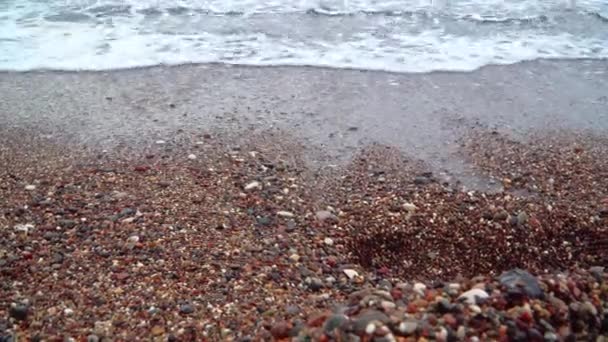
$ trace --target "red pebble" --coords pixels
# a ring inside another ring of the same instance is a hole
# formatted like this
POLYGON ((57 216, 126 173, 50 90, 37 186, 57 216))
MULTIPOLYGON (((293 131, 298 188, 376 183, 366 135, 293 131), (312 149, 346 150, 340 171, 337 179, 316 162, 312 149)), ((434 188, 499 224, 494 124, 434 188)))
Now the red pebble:
POLYGON ((27 260, 31 259, 33 258, 33 254, 31 252, 27 251, 23 251, 22 254, 23 258, 27 260))
POLYGON ((388 267, 384 266, 380 268, 379 267, 378 272, 379 274, 385 276, 389 274, 390 273, 390 269, 388 267))
POLYGON ((139 165, 141 166, 136 166, 134 169, 134 171, 139 172, 145 172, 149 170, 150 168, 149 166, 139 165))
POLYGON ((392 288, 390 292, 394 300, 399 300, 403 298, 403 293, 400 289, 396 288, 392 288))

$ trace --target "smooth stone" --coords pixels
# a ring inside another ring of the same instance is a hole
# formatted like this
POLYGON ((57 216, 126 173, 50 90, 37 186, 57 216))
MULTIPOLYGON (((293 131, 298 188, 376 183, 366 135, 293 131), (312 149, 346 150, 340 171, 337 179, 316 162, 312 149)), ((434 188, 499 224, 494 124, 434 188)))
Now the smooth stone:
POLYGON ((523 289, 528 296, 532 298, 540 298, 543 296, 543 292, 537 280, 533 275, 526 271, 521 269, 514 269, 509 271, 504 272, 499 278, 500 283, 509 290, 520 291, 518 290, 523 289))
POLYGON ((197 159, 196 155, 193 154, 189 154, 188 157, 189 160, 193 160, 197 159))
POLYGON ((424 296, 424 294, 427 288, 425 284, 419 283, 415 283, 413 287, 414 291, 418 293, 419 295, 424 296))
POLYGON ((323 328, 323 330, 327 333, 333 332, 336 329, 347 323, 349 321, 348 317, 347 317, 343 315, 337 314, 329 317, 325 322, 323 328))
POLYGON ((472 305, 474 304, 478 304, 489 297, 489 294, 485 291, 481 289, 474 288, 463 293, 457 298, 462 301, 463 301, 468 304, 472 305))
POLYGON ((327 211, 323 210, 325 211, 320 211, 316 212, 315 217, 318 221, 325 222, 325 221, 332 222, 336 222, 339 220, 338 217, 329 211, 327 211))
POLYGON ((321 290, 324 286, 324 285, 321 279, 314 277, 313 277, 305 279, 307 280, 306 282, 308 285, 309 289, 310 289, 313 291, 317 291, 321 290))
POLYGON ((403 334, 407 335, 411 335, 412 334, 417 330, 418 326, 418 322, 414 321, 404 321, 399 324, 397 329, 403 334))
POLYGON ((332 239, 328 237, 324 239, 324 243, 329 246, 332 246, 334 243, 333 239, 332 239))
POLYGON ((87 336, 87 342, 99 342, 100 340, 100 339, 97 335, 91 334, 92 335, 87 336))
POLYGON ((361 333, 365 332, 369 324, 377 321, 385 324, 389 322, 390 318, 385 314, 379 311, 375 310, 366 310, 354 319, 354 329, 355 333, 361 333))
POLYGON ((30 191, 32 191, 36 189, 36 186, 34 185, 26 185, 25 188, 25 190, 30 191))
POLYGON ((249 183, 244 187, 244 190, 248 190, 247 191, 261 188, 261 186, 260 182, 256 181, 253 181, 249 183))
POLYGON ((11 306, 9 310, 9 316, 17 320, 22 321, 26 320, 28 316, 29 312, 29 306, 25 304, 19 303, 11 306))
POLYGON ((291 218, 295 216, 293 213, 286 211, 278 211, 277 214, 278 216, 287 218, 291 218))
POLYGON ((193 306, 190 304, 181 304, 179 308, 179 312, 182 314, 191 314, 195 311, 193 306))
POLYGON ((356 277, 359 276, 358 272, 352 269, 344 269, 343 271, 346 276, 351 280, 356 277))

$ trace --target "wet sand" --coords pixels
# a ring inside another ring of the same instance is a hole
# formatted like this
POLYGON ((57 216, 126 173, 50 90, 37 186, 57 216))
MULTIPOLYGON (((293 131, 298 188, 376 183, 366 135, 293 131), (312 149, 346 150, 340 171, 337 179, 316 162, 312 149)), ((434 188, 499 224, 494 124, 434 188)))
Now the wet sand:
POLYGON ((604 132, 608 129, 608 61, 575 60, 571 61, 536 61, 507 66, 489 66, 471 73, 436 72, 429 74, 401 74, 332 69, 281 67, 260 68, 214 65, 187 65, 175 67, 159 67, 103 72, 37 72, 0 74, 0 126, 4 129, 20 128, 49 135, 52 140, 68 140, 72 143, 112 151, 133 151, 156 140, 177 141, 185 136, 211 133, 232 145, 252 134, 277 130, 287 131, 308 147, 310 160, 322 166, 349 159, 356 150, 373 142, 397 147, 410 158, 423 160, 439 172, 454 176, 474 186, 478 180, 482 187, 486 181, 474 178, 469 166, 455 152, 457 139, 471 127, 485 127, 523 139, 540 131, 561 130, 604 132))

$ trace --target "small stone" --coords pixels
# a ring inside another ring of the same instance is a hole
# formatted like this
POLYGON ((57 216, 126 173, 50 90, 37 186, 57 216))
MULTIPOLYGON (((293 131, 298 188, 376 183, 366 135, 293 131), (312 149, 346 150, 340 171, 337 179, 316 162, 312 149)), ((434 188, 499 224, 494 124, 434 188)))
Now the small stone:
POLYGON ((157 325, 155 325, 151 330, 151 332, 153 336, 157 336, 161 335, 165 333, 165 328, 161 326, 157 325))
POLYGON ((380 304, 380 305, 385 312, 390 311, 396 308, 396 304, 392 302, 387 300, 383 300, 380 304))
POLYGON ((155 143, 158 145, 162 145, 166 143, 164 140, 157 140, 155 143))
POLYGON ((374 322, 370 323, 366 326, 365 331, 366 334, 371 335, 376 331, 376 326, 374 322))
POLYGON ((488 298, 489 294, 485 291, 481 289, 474 288, 461 294, 458 298, 460 300, 470 305, 478 304, 479 302, 484 300, 488 298))
POLYGON ((190 160, 194 160, 198 158, 197 157, 195 154, 189 154, 187 158, 190 160))
POLYGON ((312 278, 307 278, 305 282, 308 284, 309 289, 310 289, 313 291, 318 291, 322 289, 324 285, 321 279, 314 277, 310 277, 312 278))
POLYGON ((70 316, 74 313, 73 309, 69 308, 65 308, 67 309, 64 309, 64 313, 66 316, 70 316))
POLYGON ((341 314, 336 314, 331 316, 324 322, 323 329, 326 333, 330 333, 339 328, 343 325, 347 323, 349 321, 348 317, 345 316, 341 314))
POLYGON ((179 308, 179 312, 186 315, 194 313, 194 307, 190 304, 181 304, 179 308))
POLYGON ((415 211, 418 208, 412 203, 407 202, 403 204, 404 209, 409 212, 411 213, 415 211))
POLYGON ((285 312, 289 315, 294 316, 300 313, 300 308, 296 305, 289 305, 285 308, 285 312))
POLYGON ((507 220, 508 217, 509 219, 509 213, 505 210, 504 209, 499 211, 494 215, 493 219, 494 221, 503 222, 507 220))
POLYGON ((290 260, 294 262, 298 262, 300 260, 300 256, 299 255, 294 253, 295 254, 292 254, 289 258, 290 260))
POLYGON ((316 211, 315 217, 318 221, 323 222, 327 221, 328 222, 334 222, 334 223, 339 221, 338 217, 329 211, 318 211, 317 213, 316 211))
POLYGON ((415 283, 413 288, 415 292, 417 292, 420 296, 424 296, 426 289, 427 288, 425 284, 419 283, 415 283))
POLYGON ((543 296, 543 292, 537 280, 533 275, 526 271, 521 269, 514 269, 503 273, 499 278, 500 283, 510 291, 519 291, 523 290, 528 297, 535 298, 539 298, 543 296))
POLYGON ((529 221, 529 217, 527 213, 523 211, 522 211, 518 213, 517 217, 518 223, 519 225, 523 225, 527 223, 529 221))
POLYGON ((27 234, 30 231, 34 229, 34 225, 30 224, 19 224, 14 227, 14 229, 15 231, 27 234))
POLYGON ((418 327, 418 323, 415 321, 404 321, 399 324, 398 327, 399 332, 400 332, 405 335, 411 335, 416 331, 418 327))
POLYGON ((324 239, 324 243, 329 246, 332 246, 334 243, 333 239, 332 239, 328 237, 324 239))
POLYGON ((31 185, 26 185, 25 188, 25 190, 29 191, 33 191, 37 188, 35 187, 37 186, 33 185, 29 184, 31 185))
POLYGON ((278 216, 287 218, 291 218, 295 216, 293 213, 286 211, 278 211, 277 214, 278 216))
POLYGON ((93 334, 87 336, 87 342, 99 342, 100 340, 100 339, 97 335, 93 334))
POLYGON ((425 185, 430 183, 431 181, 431 179, 427 177, 422 176, 418 176, 414 178, 414 184, 419 185, 425 185))
POLYGON ((29 309, 28 305, 22 303, 12 304, 9 310, 9 316, 17 320, 22 321, 26 320, 29 313, 29 309))
POLYGON ((343 271, 346 276, 351 280, 354 278, 359 276, 359 275, 357 271, 352 269, 344 269, 343 271))
POLYGON ((244 187, 244 190, 248 191, 258 189, 262 188, 261 187, 261 183, 257 181, 253 181, 249 183, 244 187))
POLYGON ((278 322, 273 325, 270 331, 272 335, 275 339, 285 339, 290 337, 290 331, 292 327, 290 323, 283 321, 279 322, 278 322))
POLYGON ((361 313, 354 321, 354 329, 355 333, 362 333, 366 331, 370 323, 374 323, 379 322, 385 324, 389 322, 390 318, 385 314, 379 311, 375 310, 368 310, 361 313))

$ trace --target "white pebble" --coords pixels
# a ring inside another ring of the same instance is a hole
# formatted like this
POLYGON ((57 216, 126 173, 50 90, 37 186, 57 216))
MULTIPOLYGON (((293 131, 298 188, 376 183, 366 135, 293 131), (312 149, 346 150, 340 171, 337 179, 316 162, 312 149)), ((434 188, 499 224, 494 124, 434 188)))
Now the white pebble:
POLYGON ((34 229, 34 225, 30 224, 19 224, 14 227, 15 231, 25 233, 27 234, 29 231, 34 229))
POLYGON ((188 157, 188 159, 193 160, 194 160, 198 157, 197 156, 193 154, 189 154, 188 157))
POLYGON ((426 286, 425 284, 419 283, 415 283, 413 288, 419 295, 424 296, 425 291, 427 287, 426 286))
POLYGON ((290 212, 286 211, 279 211, 278 213, 277 211, 277 215, 281 217, 291 218, 294 217, 294 214, 290 212))
POLYGON ((295 262, 298 262, 300 260, 300 256, 299 255, 294 253, 295 254, 293 254, 288 258, 291 260, 295 262))
POLYGON ((332 246, 334 243, 333 239, 332 239, 328 237, 324 239, 324 243, 329 246, 332 246))
POLYGON ((344 269, 343 271, 345 274, 349 279, 353 279, 355 277, 359 276, 358 272, 352 269, 344 269))
POLYGON ((155 143, 159 145, 160 145, 167 143, 163 140, 157 140, 155 143))
POLYGON ((404 209, 409 212, 413 212, 418 208, 412 203, 407 202, 403 204, 404 209))
POLYGON ((374 333, 376 329, 376 325, 374 323, 370 323, 366 326, 365 330, 366 334, 370 335, 374 333))
POLYGON ((474 288, 470 290, 463 293, 459 296, 459 300, 463 301, 468 304, 472 305, 476 304, 478 299, 485 299, 489 297, 488 293, 482 289, 474 288))
POLYGON ((261 186, 260 182, 256 181, 254 181, 248 184, 243 188, 246 190, 252 190, 261 188, 261 186))
POLYGON ((67 309, 64 309, 64 314, 68 316, 70 316, 75 312, 71 309, 69 308, 65 308, 67 309))
POLYGON ((34 185, 26 185, 25 188, 25 190, 30 191, 32 191, 36 189, 36 186, 34 185))

